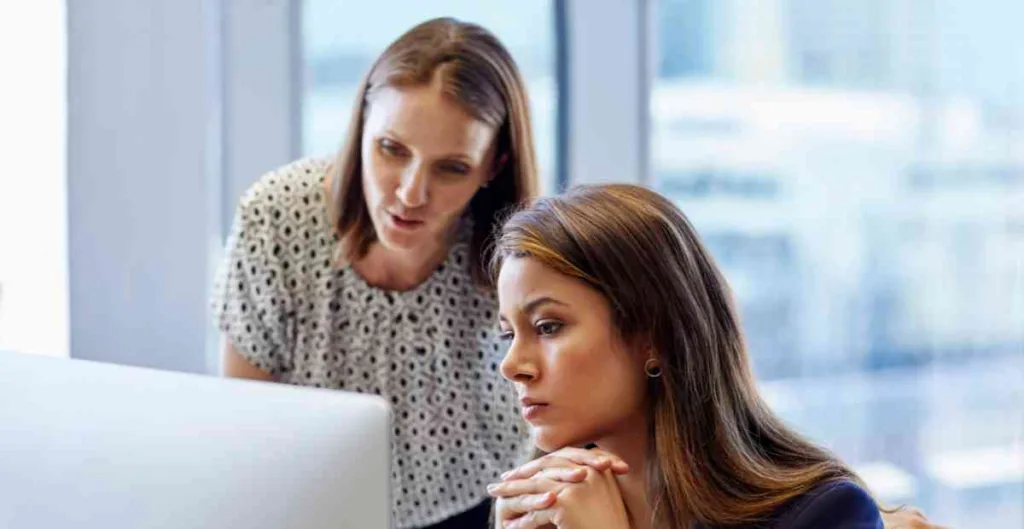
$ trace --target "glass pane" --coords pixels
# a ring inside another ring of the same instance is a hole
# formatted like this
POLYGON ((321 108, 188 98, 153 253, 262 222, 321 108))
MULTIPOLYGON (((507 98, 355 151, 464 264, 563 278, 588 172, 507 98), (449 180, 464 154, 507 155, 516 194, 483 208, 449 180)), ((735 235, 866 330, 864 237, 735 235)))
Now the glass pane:
POLYGON ((941 523, 959 527, 1022 527, 1024 519, 1024 275, 1024 47, 1017 21, 1024 20, 1024 3, 1014 0, 957 1, 953 0, 662 0, 659 4, 658 74, 651 100, 653 184, 680 204, 706 239, 736 292, 756 369, 775 407, 800 430, 829 446, 858 468, 880 498, 896 503, 912 502, 941 523))
POLYGON ((303 112, 303 151, 305 155, 329 155, 335 153, 343 140, 358 84, 374 60, 390 42, 415 25, 430 18, 450 16, 480 24, 495 33, 514 57, 527 83, 543 189, 548 192, 554 189, 556 126, 556 37, 554 29, 554 6, 550 0, 528 0, 483 2, 467 0, 355 2, 342 0, 304 0, 303 41, 305 70, 303 112))
POLYGON ((69 355, 67 224, 66 197, 67 48, 66 8, 64 0, 43 0, 38 2, 0 4, 0 63, 15 82, 4 83, 0 98, 0 164, 4 171, 0 174, 0 350, 59 356, 69 355))

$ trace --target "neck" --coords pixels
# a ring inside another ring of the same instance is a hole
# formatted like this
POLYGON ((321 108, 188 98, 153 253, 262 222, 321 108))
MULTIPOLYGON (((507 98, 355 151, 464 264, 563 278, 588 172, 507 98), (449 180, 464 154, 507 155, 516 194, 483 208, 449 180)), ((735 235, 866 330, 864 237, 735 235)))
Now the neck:
POLYGON ((623 433, 608 436, 596 442, 598 447, 623 459, 630 467, 629 473, 616 477, 630 521, 630 527, 634 529, 650 529, 652 511, 647 499, 648 431, 646 421, 641 424, 632 424, 618 430, 623 433))
POLYGON ((413 249, 403 250, 390 249, 377 242, 372 243, 366 256, 353 264, 353 268, 370 284, 382 289, 399 291, 412 289, 426 281, 445 259, 457 236, 457 223, 450 230, 446 230, 444 236, 425 242, 413 249))
POLYGON ((376 242, 372 244, 366 256, 358 263, 357 271, 373 285, 390 290, 407 290, 415 287, 427 280, 433 272, 445 259, 449 245, 440 241, 414 250, 395 250, 387 248, 376 242))

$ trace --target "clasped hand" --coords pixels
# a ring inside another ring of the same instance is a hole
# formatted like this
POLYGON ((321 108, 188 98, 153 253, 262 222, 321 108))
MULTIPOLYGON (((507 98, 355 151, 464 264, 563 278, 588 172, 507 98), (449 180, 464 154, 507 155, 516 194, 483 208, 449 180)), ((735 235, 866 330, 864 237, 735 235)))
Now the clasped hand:
POLYGON ((488 493, 496 499, 495 505, 498 523, 505 529, 534 529, 554 526, 560 529, 628 529, 629 519, 615 475, 629 472, 628 464, 615 456, 595 449, 563 448, 504 474, 502 482, 488 486, 488 493))

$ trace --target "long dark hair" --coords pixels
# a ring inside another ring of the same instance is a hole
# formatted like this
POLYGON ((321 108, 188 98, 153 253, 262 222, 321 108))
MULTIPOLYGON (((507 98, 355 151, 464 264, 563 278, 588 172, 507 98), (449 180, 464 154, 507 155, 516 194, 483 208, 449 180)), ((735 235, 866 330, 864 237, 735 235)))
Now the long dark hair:
POLYGON ((630 185, 601 185, 575 188, 563 196, 542 198, 508 217, 496 239, 492 265, 492 275, 505 258, 529 256, 562 273, 582 280, 605 296, 613 310, 615 324, 624 337, 652 344, 663 373, 652 381, 649 388, 649 431, 648 497, 657 527, 687 527, 694 522, 723 527, 760 521, 788 501, 825 482, 835 480, 860 481, 839 459, 788 428, 768 407, 757 390, 729 286, 685 215, 667 199, 643 187, 630 185))
POLYGON ((474 277, 480 285, 489 285, 489 276, 486 272, 488 238, 500 221, 500 213, 536 195, 538 179, 527 96, 523 80, 510 54, 494 35, 482 27, 450 18, 438 18, 417 25, 394 41, 373 64, 359 88, 346 140, 331 167, 331 222, 341 241, 340 251, 343 258, 351 262, 365 255, 376 236, 363 195, 361 145, 366 108, 377 90, 383 87, 418 86, 428 84, 437 73, 441 76, 444 91, 473 116, 498 129, 495 160, 505 160, 499 172, 487 187, 478 191, 468 206, 474 225, 470 256, 474 277))

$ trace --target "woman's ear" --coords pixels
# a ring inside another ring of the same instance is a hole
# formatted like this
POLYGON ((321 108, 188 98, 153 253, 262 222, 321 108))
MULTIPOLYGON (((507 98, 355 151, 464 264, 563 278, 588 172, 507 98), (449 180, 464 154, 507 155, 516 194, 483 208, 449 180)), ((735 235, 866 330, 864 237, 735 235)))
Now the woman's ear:
POLYGON ((640 353, 641 357, 645 359, 653 356, 657 356, 657 352, 652 337, 645 333, 640 333, 642 334, 635 335, 629 343, 631 344, 634 350, 640 353))
POLYGON ((626 343, 636 364, 643 367, 650 358, 658 358, 659 356, 653 342, 649 336, 643 335, 636 335, 627 339, 626 343))

